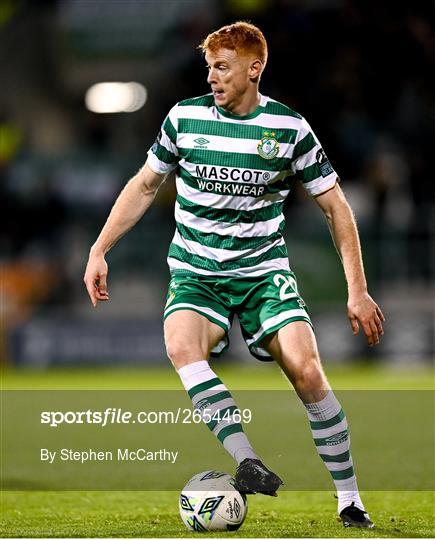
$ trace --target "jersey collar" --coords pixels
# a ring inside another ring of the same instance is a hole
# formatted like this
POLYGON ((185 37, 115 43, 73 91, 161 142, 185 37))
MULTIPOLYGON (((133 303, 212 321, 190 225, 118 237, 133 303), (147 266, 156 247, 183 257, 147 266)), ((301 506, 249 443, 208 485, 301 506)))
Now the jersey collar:
POLYGON ((256 117, 261 114, 264 110, 267 99, 264 96, 260 94, 260 102, 256 109, 251 113, 245 116, 235 115, 218 106, 216 106, 219 113, 223 116, 231 119, 240 120, 248 120, 256 117))

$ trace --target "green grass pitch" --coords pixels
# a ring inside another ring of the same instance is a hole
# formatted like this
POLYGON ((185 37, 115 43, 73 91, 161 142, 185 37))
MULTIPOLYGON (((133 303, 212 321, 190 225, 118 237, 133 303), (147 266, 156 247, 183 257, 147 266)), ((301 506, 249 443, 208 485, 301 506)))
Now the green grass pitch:
MULTIPOLYGON (((178 515, 178 491, 155 492, 121 491, 62 491, 3 491, 1 495, 0 537, 205 537, 186 530, 178 515)), ((241 529, 234 533, 207 533, 207 537, 361 537, 367 538, 392 537, 434 537, 434 496, 432 491, 368 491, 363 493, 364 501, 376 525, 375 530, 344 529, 336 517, 336 504, 332 491, 281 491, 278 498, 250 496, 248 516, 241 529)), ((6 371, 2 374, 2 389, 180 389, 178 378, 171 370, 152 367, 128 369, 111 368, 82 370, 52 370, 44 372, 6 371)), ((328 372, 331 383, 337 389, 433 390, 433 373, 427 370, 409 371, 394 371, 386 369, 358 366, 331 368, 328 372)), ((227 366, 215 364, 216 370, 230 389, 285 389, 288 385, 274 365, 227 366)))

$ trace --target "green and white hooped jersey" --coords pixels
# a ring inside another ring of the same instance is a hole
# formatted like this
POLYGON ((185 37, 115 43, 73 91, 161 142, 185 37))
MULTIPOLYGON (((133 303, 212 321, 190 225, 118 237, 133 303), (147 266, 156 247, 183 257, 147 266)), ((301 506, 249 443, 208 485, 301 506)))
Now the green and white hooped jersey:
POLYGON ((176 169, 177 198, 175 205, 176 231, 169 249, 168 262, 172 274, 235 277, 260 276, 273 271, 289 270, 288 254, 282 233, 284 228, 283 204, 295 180, 300 180, 310 195, 315 196, 329 189, 335 184, 337 177, 318 140, 305 119, 288 107, 266 96, 261 96, 260 104, 254 112, 244 117, 235 116, 216 106, 212 94, 178 102, 170 111, 163 124, 156 141, 148 152, 148 164, 157 173, 164 174, 176 169))

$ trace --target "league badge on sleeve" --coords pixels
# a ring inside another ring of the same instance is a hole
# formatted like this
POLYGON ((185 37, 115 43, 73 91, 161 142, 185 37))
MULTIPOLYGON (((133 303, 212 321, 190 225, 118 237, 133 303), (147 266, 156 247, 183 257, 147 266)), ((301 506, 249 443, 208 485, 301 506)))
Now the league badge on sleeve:
POLYGON ((162 131, 160 128, 160 130, 153 145, 152 144, 151 151, 154 153, 156 153, 161 142, 162 135, 162 131))
POLYGON ((262 138, 257 146, 257 150, 260 156, 266 159, 273 159, 278 154, 279 150, 279 142, 277 141, 275 132, 264 131, 262 138))
POLYGON ((323 149, 322 148, 317 151, 316 155, 316 159, 319 165, 320 171, 322 177, 325 177, 332 173, 333 171, 332 165, 330 163, 323 149))

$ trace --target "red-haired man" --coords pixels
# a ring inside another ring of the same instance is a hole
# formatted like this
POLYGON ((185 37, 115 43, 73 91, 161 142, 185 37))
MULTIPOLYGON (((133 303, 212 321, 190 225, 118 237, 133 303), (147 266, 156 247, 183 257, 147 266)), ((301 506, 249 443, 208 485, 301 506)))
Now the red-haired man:
POLYGON ((243 430, 231 394, 209 365, 209 355, 222 353, 228 344, 228 333, 234 314, 238 316, 244 338, 251 353, 260 360, 276 360, 292 384, 306 409, 318 453, 330 472, 338 493, 338 511, 345 526, 373 527, 360 498, 352 463, 346 417, 324 374, 310 320, 289 264, 283 236, 283 203, 295 180, 299 180, 324 212, 343 265, 348 287, 348 314, 353 332, 358 333, 360 324, 370 345, 377 344, 383 332, 384 315, 368 293, 357 230, 352 212, 338 183, 338 177, 307 121, 292 109, 259 93, 259 83, 267 61, 267 43, 262 33, 255 25, 239 22, 224 27, 209 35, 200 46, 205 56, 211 94, 178 102, 170 111, 142 169, 123 189, 91 251, 85 275, 85 282, 93 305, 108 299, 106 253, 141 217, 153 201, 159 186, 170 171, 176 170, 177 198, 175 208, 176 230, 168 255, 171 278, 165 310, 164 330, 167 353, 197 409, 202 410, 207 424, 237 463, 236 482, 241 491, 274 494, 283 481, 260 461, 243 430))

